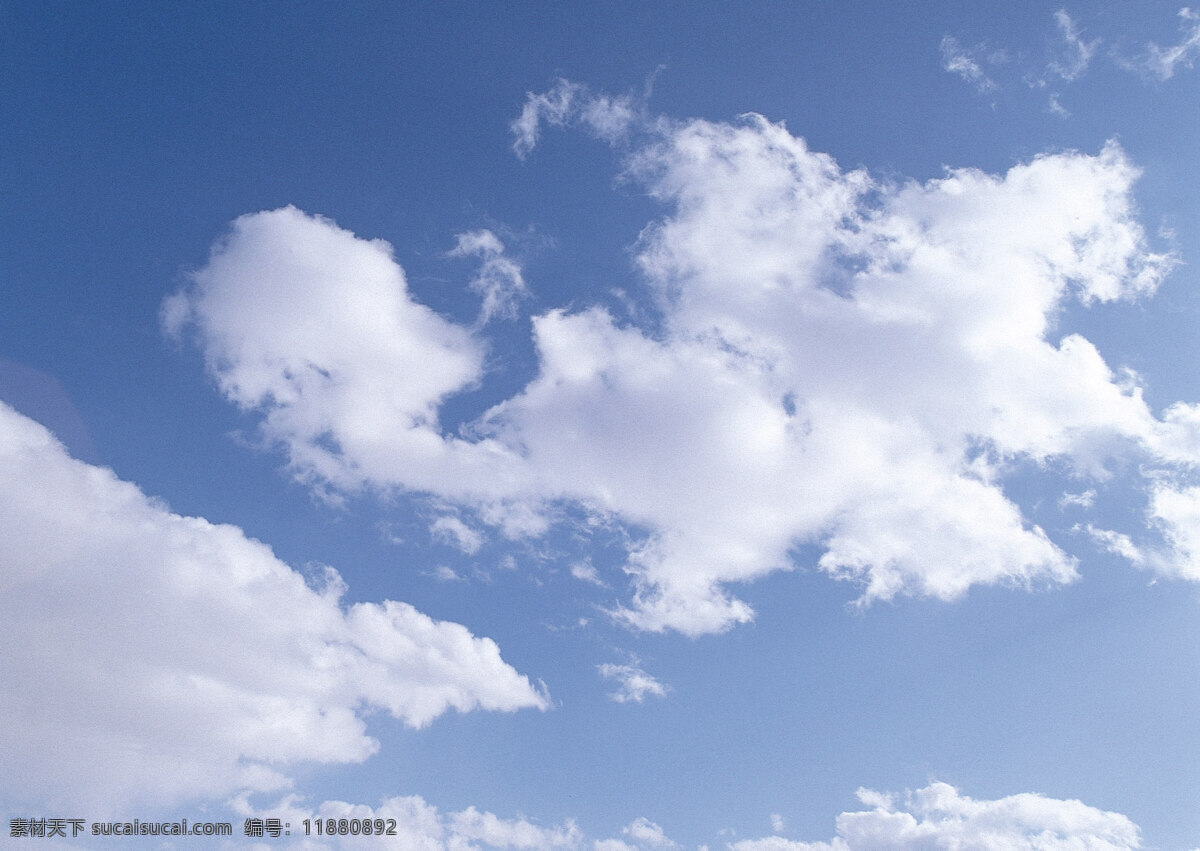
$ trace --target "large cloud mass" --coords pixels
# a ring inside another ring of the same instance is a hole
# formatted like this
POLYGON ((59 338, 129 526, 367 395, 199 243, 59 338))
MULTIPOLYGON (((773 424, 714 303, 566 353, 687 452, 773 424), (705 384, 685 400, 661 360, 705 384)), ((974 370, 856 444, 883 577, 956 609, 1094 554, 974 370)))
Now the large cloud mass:
POLYGON ((303 762, 363 761, 377 749, 360 715, 369 708, 383 709, 412 727, 421 727, 448 710, 547 708, 547 699, 502 659, 495 643, 453 623, 435 621, 402 602, 341 606, 342 580, 330 569, 312 584, 239 529, 176 515, 109 471, 72 459, 45 429, 0 402, 0 642, 5 650, 0 656, 0 796, 14 804, 28 797, 92 815, 111 812, 127 804, 163 804, 287 786, 286 767, 303 762))
POLYGON ((193 329, 222 392, 241 406, 261 412, 264 435, 287 448, 296 473, 323 488, 405 488, 451 500, 511 536, 543 533, 564 500, 643 532, 627 554, 632 594, 612 612, 635 628, 700 634, 724 629, 754 614, 727 586, 790 565, 790 550, 802 542, 824 547, 818 565, 831 575, 861 583, 864 602, 910 592, 951 600, 977 584, 1066 583, 1076 577, 1077 560, 1029 520, 1003 490, 1003 474, 1014 460, 1053 464, 1096 482, 1110 477, 1113 456, 1128 454, 1176 472, 1197 459, 1196 410, 1180 405, 1161 421, 1146 406, 1134 376, 1113 371, 1093 344, 1079 334, 1055 335, 1055 321, 1068 303, 1109 302, 1151 294, 1173 260, 1149 251, 1130 198, 1137 171, 1114 143, 1094 155, 1070 152, 1041 156, 997 176, 960 168, 928 182, 880 183, 862 170, 847 172, 779 125, 753 115, 733 123, 638 119, 632 106, 566 83, 546 95, 534 95, 513 128, 521 155, 532 152, 542 123, 578 126, 628 147, 623 172, 668 209, 639 237, 635 255, 658 315, 647 327, 620 322, 604 306, 549 311, 532 319, 539 369, 532 382, 457 435, 446 434, 437 421, 441 401, 484 380, 482 331, 453 325, 412 300, 388 248, 291 209, 244 216, 163 314, 171 330, 193 329))

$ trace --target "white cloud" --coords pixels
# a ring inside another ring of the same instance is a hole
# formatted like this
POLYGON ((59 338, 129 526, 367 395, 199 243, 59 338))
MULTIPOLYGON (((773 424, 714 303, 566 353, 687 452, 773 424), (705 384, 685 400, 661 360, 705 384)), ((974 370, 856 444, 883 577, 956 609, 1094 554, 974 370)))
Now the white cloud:
POLYGON ((1083 529, 1102 548, 1124 558, 1135 566, 1149 569, 1160 575, 1193 581, 1200 581, 1200 486, 1181 484, 1163 478, 1151 484, 1146 516, 1150 529, 1157 534, 1145 535, 1137 542, 1128 534, 1088 525, 1083 529))
POLYGON ((593 94, 582 84, 560 79, 550 91, 542 94, 528 93, 521 114, 509 126, 514 137, 513 150, 520 159, 525 159, 539 141, 542 123, 562 127, 577 122, 598 138, 613 142, 625 136, 638 120, 638 108, 630 95, 613 98, 602 94, 593 94))
POLYGON ((653 851, 653 849, 677 849, 682 847, 666 836, 660 826, 643 817, 640 817, 622 829, 622 834, 635 844, 631 844, 625 840, 613 838, 593 842, 593 851, 653 851))
POLYGON ((1060 499, 1058 504, 1061 510, 1070 506, 1074 506, 1084 508, 1091 508, 1094 504, 1097 494, 1095 488, 1091 488, 1079 493, 1065 493, 1060 499))
POLYGON ((1184 6, 1178 13, 1182 35, 1181 41, 1177 44, 1169 47, 1162 47, 1152 42, 1147 49, 1147 56, 1143 64, 1144 69, 1154 76, 1163 81, 1171 79, 1179 68, 1192 68, 1196 54, 1200 52, 1200 15, 1189 8, 1184 6))
POLYGON ((527 97, 520 116, 511 123, 510 128, 515 138, 513 144, 514 151, 522 160, 534 149, 540 137, 541 124, 545 122, 557 126, 563 126, 574 112, 575 98, 584 90, 581 85, 563 80, 559 80, 556 86, 548 92, 541 94, 527 93, 527 97))
POLYGON ((1048 98, 1047 111, 1061 118, 1066 119, 1071 117, 1070 111, 1063 107, 1060 101, 1060 95, 1057 93, 1051 93, 1048 98))
MULTIPOLYGON (((1064 9, 1057 10, 1053 16, 1059 39, 1045 63, 1030 61, 1027 51, 1018 51, 1015 61, 1023 67, 1022 80, 1031 89, 1044 90, 1057 84, 1073 84, 1084 76, 1098 55, 1104 56, 1121 69, 1161 81, 1170 80, 1179 70, 1192 68, 1200 49, 1200 14, 1186 6, 1178 11, 1180 37, 1177 43, 1165 47, 1151 41, 1135 56, 1124 55, 1114 47, 1102 55, 1099 50, 1104 41, 1101 37, 1086 39, 1079 21, 1064 9)), ((954 36, 945 36, 939 44, 943 69, 958 76, 984 96, 1002 88, 989 74, 1010 61, 1007 51, 991 49, 985 42, 966 48, 954 36)), ((1068 119, 1071 114, 1061 103, 1061 91, 1049 93, 1047 108, 1050 113, 1068 119)))
POLYGON ((445 465, 462 452, 464 444, 443 441, 437 431, 437 406, 446 396, 473 386, 482 375, 483 345, 469 333, 408 298, 404 275, 386 242, 360 240, 327 220, 287 208, 240 217, 214 249, 208 263, 193 275, 193 285, 165 301, 162 320, 169 333, 195 332, 211 372, 225 396, 241 408, 261 411, 263 436, 289 450, 291 465, 299 477, 351 491, 369 479, 400 478, 413 489, 435 489, 445 465))
POLYGON ((363 713, 380 708, 412 727, 422 727, 449 710, 547 708, 548 699, 501 659, 497 645, 457 624, 435 621, 402 602, 339 604, 344 585, 331 568, 313 585, 237 528, 174 514, 110 472, 72 459, 44 428, 0 403, 0 645, 0 679, 15 687, 0 689, 0 796, 13 803, 29 799, 98 815, 131 805, 173 804, 197 797, 223 797, 240 789, 267 790, 288 786, 287 770, 296 764, 360 762, 378 746, 366 733, 363 713))
POLYGON ((776 833, 782 833, 785 828, 785 820, 779 813, 773 813, 770 818, 772 829, 776 833))
POLYGON ((614 324, 603 311, 541 316, 536 325, 544 375, 504 411, 528 447, 540 447, 537 420, 572 424, 575 481, 603 478, 594 491, 662 533, 632 555, 640 585, 628 618, 639 627, 703 632, 748 618, 750 612, 718 591, 719 582, 746 579, 785 563, 788 543, 824 532, 826 570, 865 582, 867 600, 910 591, 952 599, 974 583, 1070 581, 1074 564, 1036 528, 1029 528, 998 487, 972 472, 968 459, 981 438, 1002 456, 1067 457, 1084 471, 1102 473, 1104 434, 1141 439, 1154 423, 1139 395, 1119 387, 1095 348, 1080 336, 1048 341, 1051 314, 1065 297, 1106 301, 1152 291, 1166 263, 1144 251, 1141 229, 1132 218, 1127 189, 1136 173, 1114 146, 1094 157, 1071 154, 1040 158, 1000 178, 962 169, 931 183, 876 188, 863 172, 845 173, 777 125, 752 117, 740 126, 696 121, 675 125, 662 141, 641 151, 629 165, 675 213, 645 230, 638 255, 668 323, 666 344, 614 324), (605 446, 606 434, 644 434, 637 446, 605 446), (870 188, 881 192, 878 209, 862 211, 859 200, 870 188), (608 456, 630 459, 620 472, 600 472, 608 456), (672 481, 673 500, 661 500, 655 484, 672 481))
POLYGON ((1089 523, 1084 529, 1095 542, 1106 551, 1122 556, 1137 566, 1144 566, 1147 560, 1146 555, 1133 541, 1128 535, 1111 530, 1100 529, 1089 523))
POLYGON ((439 565, 424 574, 442 582, 456 582, 465 581, 454 569, 446 565, 439 565))
POLYGON ((860 790, 859 797, 870 810, 842 813, 836 820, 837 837, 827 842, 793 842, 777 836, 732 843, 733 851, 874 851, 878 849, 1002 849, 1037 851, 1115 851, 1140 847, 1139 830, 1126 816, 1090 807, 1077 800, 1059 800, 1032 793, 1023 793, 992 801, 975 800, 961 794, 954 787, 944 783, 937 783, 908 794, 904 809, 872 790, 860 790))
MULTIPOLYGON (((645 119, 623 170, 667 210, 641 234, 635 255, 662 322, 653 330, 618 322, 602 307, 549 311, 532 318, 539 372, 530 383, 456 436, 441 432, 436 415, 442 399, 482 381, 482 334, 448 322, 412 300, 388 248, 291 209, 240 218, 193 285, 163 308, 168 328, 194 327, 217 383, 233 402, 261 413, 264 439, 286 446, 296 475, 335 492, 366 486, 431 493, 514 537, 543 534, 569 501, 589 515, 646 532, 628 547, 631 594, 612 614, 635 629, 711 633, 754 617, 728 587, 789 566, 796 543, 823 545, 822 570, 861 585, 864 603, 908 593, 953 600, 976 584, 1039 585, 1073 581, 1077 561, 1027 520, 1002 489, 1003 471, 1014 460, 1064 464, 1083 480, 1108 478, 1113 457, 1137 452, 1155 464, 1195 464, 1200 455, 1200 416, 1184 404, 1155 419, 1135 383, 1110 368, 1094 345, 1080 335, 1055 336, 1054 320, 1066 304, 1130 300, 1151 294, 1174 260, 1149 251, 1130 196, 1138 172, 1115 143, 1095 155, 1067 152, 1035 158, 997 176, 960 168, 928 182, 879 183, 862 170, 846 172, 779 125, 750 115, 735 123, 645 119)), ((515 127, 534 142, 539 122, 568 123, 612 103, 562 81, 547 95, 532 95, 515 127)))
MULTIPOLYGON (((513 820, 504 820, 487 811, 482 813, 472 807, 465 811, 454 814, 451 819, 452 830, 455 838, 460 837, 468 842, 480 842, 488 846, 503 848, 529 848, 534 849, 567 848, 577 846, 581 837, 580 830, 572 823, 554 828, 544 828, 523 819, 513 820)), ((451 840, 450 845, 458 844, 451 840)))
POLYGON ((1065 53, 1062 59, 1050 63, 1047 71, 1068 82, 1076 81, 1086 71, 1101 42, 1099 38, 1085 42, 1081 35, 1078 25, 1065 10, 1060 9, 1054 14, 1056 24, 1065 43, 1065 53))
POLYGON ((984 49, 980 46, 970 50, 964 49, 953 36, 945 36, 940 43, 943 69, 959 76, 965 81, 973 86, 981 93, 991 92, 998 88, 995 82, 988 77, 979 62, 984 49))
POLYGON ((452 515, 444 515, 436 519, 430 527, 434 537, 449 543, 466 554, 474 554, 482 547, 483 537, 480 532, 472 528, 459 518, 452 515))
POLYGON ((607 663, 597 666, 602 678, 616 681, 619 689, 608 696, 613 700, 620 703, 641 703, 649 695, 665 698, 668 688, 652 676, 648 674, 635 662, 634 664, 622 665, 607 663))
MULTIPOLYGON (((1161 529, 1166 541, 1166 547, 1152 552, 1150 560, 1158 572, 1200 582, 1200 486, 1182 487, 1161 483, 1152 488, 1149 515, 1153 523, 1161 529)), ((1135 551, 1131 556, 1131 560, 1138 564, 1140 553, 1135 551)))
POLYGON ((571 566, 571 573, 573 577, 582 581, 604 588, 610 587, 600 577, 595 567, 591 564, 587 562, 577 562, 571 566))
POLYGON ((483 300, 477 325, 485 324, 494 318, 515 318, 517 301, 529 295, 519 263, 504 255, 505 245, 489 230, 484 229, 458 234, 456 246, 449 254, 456 257, 477 256, 481 261, 480 270, 470 282, 471 288, 482 296, 483 300))

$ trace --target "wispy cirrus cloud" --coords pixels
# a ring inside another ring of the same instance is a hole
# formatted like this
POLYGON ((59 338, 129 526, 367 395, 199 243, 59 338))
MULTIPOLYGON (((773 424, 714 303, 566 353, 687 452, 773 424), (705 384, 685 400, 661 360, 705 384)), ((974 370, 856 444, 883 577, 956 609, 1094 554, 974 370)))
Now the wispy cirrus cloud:
POLYGON ((595 567, 590 563, 585 561, 573 564, 570 569, 571 575, 578 580, 600 587, 605 588, 610 587, 600 577, 598 572, 595 567))
POLYGON ((1002 61, 1003 54, 988 50, 983 44, 965 49, 954 36, 944 36, 940 44, 943 69, 958 76, 981 93, 989 93, 997 90, 998 86, 987 74, 983 67, 983 63, 995 64, 1002 61))
POLYGON ((1059 9, 1054 16, 1063 44, 1063 51, 1059 58, 1052 60, 1047 67, 1047 72, 1067 82, 1072 82, 1080 78, 1086 71, 1102 42, 1099 37, 1088 41, 1083 38, 1079 25, 1065 9, 1059 9))
POLYGON ((623 137, 639 120, 639 105, 630 94, 616 97, 592 93, 588 86, 560 78, 551 89, 544 93, 529 93, 519 116, 511 122, 510 129, 514 137, 513 150, 520 159, 525 159, 538 143, 543 125, 563 127, 577 122, 599 137, 611 142, 623 137))
POLYGON ((1200 14, 1187 7, 1182 7, 1178 13, 1181 37, 1179 42, 1165 48, 1153 42, 1148 45, 1146 55, 1140 66, 1160 81, 1170 80, 1180 68, 1192 68, 1196 57, 1200 52, 1200 14))
POLYGON ((1027 51, 1015 50, 1017 60, 1010 63, 1010 51, 991 47, 985 41, 966 48, 954 35, 946 35, 939 44, 943 69, 958 76, 982 95, 991 96, 1012 84, 1021 84, 1036 90, 1052 89, 1047 96, 1047 112, 1069 119, 1071 113, 1063 103, 1063 88, 1081 80, 1099 56, 1117 67, 1153 80, 1168 81, 1180 70, 1192 68, 1196 57, 1200 52, 1200 14, 1185 6, 1178 11, 1180 36, 1177 43, 1165 47, 1152 40, 1131 54, 1128 47, 1119 47, 1117 38, 1108 38, 1109 50, 1100 51, 1106 39, 1099 35, 1091 38, 1082 22, 1065 9, 1054 11, 1053 19, 1059 36, 1040 59, 1036 59, 1027 51), (1012 70, 1006 80, 1001 70, 1004 65, 1011 65, 1012 70))

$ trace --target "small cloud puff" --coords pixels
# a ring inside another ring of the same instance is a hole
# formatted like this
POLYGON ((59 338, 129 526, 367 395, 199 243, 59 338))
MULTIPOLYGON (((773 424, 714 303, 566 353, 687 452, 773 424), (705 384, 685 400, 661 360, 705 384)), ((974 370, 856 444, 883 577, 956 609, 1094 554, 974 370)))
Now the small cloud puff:
POLYGON ((446 565, 439 565, 431 570, 426 572, 426 575, 440 582, 462 582, 466 580, 450 567, 446 565))
POLYGON ((478 552, 483 543, 483 534, 469 526, 457 516, 445 515, 434 521, 430 528, 434 538, 450 544, 469 556, 478 552))
POLYGON ((1059 500, 1058 505, 1061 510, 1071 506, 1075 506, 1083 508, 1090 508, 1094 505, 1097 494, 1095 488, 1090 488, 1080 493, 1065 493, 1059 500))
POLYGON ((617 691, 610 693, 608 698, 619 703, 641 703, 648 696, 665 697, 669 688, 647 673, 637 664, 635 659, 634 664, 622 665, 607 663, 597 666, 602 678, 616 681, 618 687, 617 691))
POLYGON ((593 851, 650 851, 676 849, 683 847, 665 835, 663 828, 643 817, 639 817, 622 829, 622 835, 628 838, 633 844, 620 839, 609 839, 596 841, 593 846, 593 851))
POLYGON ((983 57, 987 52, 983 44, 971 49, 964 49, 954 36, 945 36, 940 43, 943 69, 958 76, 973 86, 981 93, 993 92, 998 88, 997 84, 987 76, 980 63, 987 60, 983 57))
POLYGON ((587 562, 577 562, 571 566, 570 571, 572 576, 578 580, 604 588, 610 587, 600 577, 595 567, 591 564, 587 562))
POLYGON ((509 125, 514 138, 513 150, 523 161, 538 143, 542 124, 561 127, 576 123, 581 124, 595 136, 611 143, 625 136, 638 121, 640 109, 631 95, 616 97, 592 94, 584 84, 559 79, 550 91, 540 94, 528 93, 520 115, 509 125))
POLYGON ((481 259, 481 267, 469 286, 483 298, 477 326, 485 325, 494 318, 514 318, 516 314, 516 304, 518 300, 528 297, 529 293, 519 264, 505 255, 505 246, 491 230, 483 229, 458 234, 455 248, 449 252, 449 256, 456 257, 474 256, 481 259))

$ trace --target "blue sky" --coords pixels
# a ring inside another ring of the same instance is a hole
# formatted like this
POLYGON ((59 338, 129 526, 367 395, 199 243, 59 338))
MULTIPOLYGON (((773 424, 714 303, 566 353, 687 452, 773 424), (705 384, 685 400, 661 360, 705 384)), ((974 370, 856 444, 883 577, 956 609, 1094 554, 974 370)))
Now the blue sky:
MULTIPOLYGON (((283 818, 293 831, 261 847, 534 848, 1194 848, 1200 845, 1200 371, 1196 370, 1200 15, 1171 3, 1011 4, 724 3, 497 4, 1 4, 0 15, 0 663, 0 809, 11 819, 231 821, 239 848, 245 818, 283 818), (393 839, 303 837, 303 819, 396 818, 393 839)), ((146 847, 221 846, 220 840, 144 840, 146 847)))

